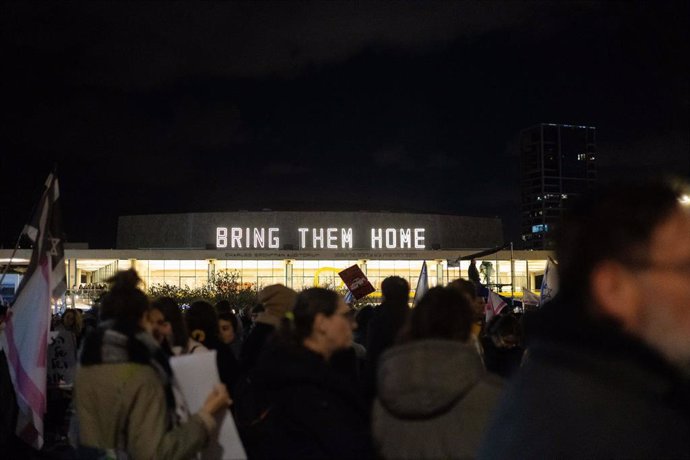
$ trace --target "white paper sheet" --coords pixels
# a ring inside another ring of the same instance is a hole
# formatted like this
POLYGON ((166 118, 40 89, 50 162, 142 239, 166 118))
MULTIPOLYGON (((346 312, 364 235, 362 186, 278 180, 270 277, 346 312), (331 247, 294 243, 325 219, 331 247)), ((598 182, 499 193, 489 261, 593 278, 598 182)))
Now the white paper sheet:
MULTIPOLYGON (((202 406, 215 384, 220 383, 216 362, 216 351, 177 356, 170 359, 170 364, 191 414, 197 412, 202 406)), ((216 418, 219 425, 219 430, 217 438, 211 440, 210 444, 202 453, 202 460, 243 460, 247 458, 230 411, 225 411, 216 418)))

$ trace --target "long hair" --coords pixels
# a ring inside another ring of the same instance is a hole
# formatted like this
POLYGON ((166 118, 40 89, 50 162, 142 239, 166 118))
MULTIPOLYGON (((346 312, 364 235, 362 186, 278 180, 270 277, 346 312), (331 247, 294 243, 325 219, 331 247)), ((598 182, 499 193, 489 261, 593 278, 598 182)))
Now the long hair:
POLYGON ((113 320, 115 329, 127 335, 132 335, 141 330, 140 322, 143 317, 149 308, 149 300, 145 293, 138 287, 141 281, 137 273, 133 268, 128 270, 119 272, 107 280, 110 285, 110 290, 101 301, 101 320, 113 320))
POLYGON ((295 306, 292 313, 293 319, 284 321, 282 330, 284 338, 296 343, 300 344, 313 333, 313 325, 316 315, 320 313, 329 317, 335 313, 338 307, 339 295, 334 291, 322 288, 310 288, 300 292, 297 296, 295 306))
POLYGON ((159 297, 154 300, 151 305, 151 309, 158 309, 162 314, 165 320, 171 324, 172 332, 172 342, 169 346, 176 346, 185 347, 189 338, 185 321, 179 306, 175 300, 169 297, 159 297))
POLYGON ((190 306, 185 315, 188 330, 192 338, 200 342, 209 349, 217 349, 220 344, 218 318, 216 311, 212 305, 205 301, 195 301, 190 306))
POLYGON ((425 339, 442 339, 464 341, 469 339, 473 318, 473 310, 468 298, 454 288, 440 287, 434 287, 428 291, 412 311, 401 331, 398 339, 399 343, 425 339))

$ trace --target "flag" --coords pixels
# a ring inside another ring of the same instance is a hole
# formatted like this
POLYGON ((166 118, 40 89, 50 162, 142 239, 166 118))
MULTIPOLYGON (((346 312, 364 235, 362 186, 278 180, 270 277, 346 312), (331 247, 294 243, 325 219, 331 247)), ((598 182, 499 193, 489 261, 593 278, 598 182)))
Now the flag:
POLYGON ((424 261, 421 269, 420 274, 416 288, 415 293, 414 302, 416 306, 421 299, 428 290, 428 278, 426 261, 424 261))
POLYGON ((523 304, 538 305, 540 304, 540 298, 530 290, 524 287, 522 288, 523 296, 523 304))
POLYGON ((504 299, 494 292, 489 289, 487 301, 485 307, 485 321, 488 323, 492 318, 500 313, 507 305, 504 299))
POLYGON ((33 242, 33 249, 29 266, 18 289, 14 303, 9 310, 4 332, 0 337, 7 358, 10 375, 15 391, 19 410, 16 431, 16 435, 35 448, 40 449, 43 444, 43 416, 46 410, 47 353, 51 314, 51 298, 63 296, 66 285, 60 214, 58 208, 59 193, 57 177, 50 173, 35 215, 30 224, 25 227, 24 232, 33 242))
POLYGON ((348 289, 346 294, 344 300, 345 303, 350 304, 354 302, 355 300, 355 298, 352 292, 348 289))
POLYGON ((554 298, 558 291, 558 275, 556 263, 550 258, 547 261, 544 275, 542 280, 540 301, 539 305, 542 306, 546 303, 554 298))

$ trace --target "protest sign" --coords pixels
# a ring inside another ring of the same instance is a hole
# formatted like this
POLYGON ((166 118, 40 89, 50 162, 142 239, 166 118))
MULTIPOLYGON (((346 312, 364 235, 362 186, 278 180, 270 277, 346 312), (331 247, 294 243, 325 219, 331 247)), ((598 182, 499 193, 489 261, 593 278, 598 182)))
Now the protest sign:
POLYGON ((340 272, 339 275, 354 297, 354 298, 358 300, 375 291, 375 289, 368 280, 366 276, 362 271, 359 266, 356 264, 340 272))
MULTIPOLYGON (((216 384, 220 383, 216 362, 216 351, 171 357, 170 364, 180 389, 191 413, 197 412, 203 405, 208 395, 216 384)), ((217 435, 210 441, 209 445, 202 453, 202 460, 239 460, 247 458, 232 416, 228 409, 215 418, 219 427, 217 435)))
POLYGON ((48 362, 47 385, 50 387, 55 387, 69 385, 73 385, 76 366, 77 346, 75 333, 67 330, 51 331, 51 341, 48 347, 48 362))

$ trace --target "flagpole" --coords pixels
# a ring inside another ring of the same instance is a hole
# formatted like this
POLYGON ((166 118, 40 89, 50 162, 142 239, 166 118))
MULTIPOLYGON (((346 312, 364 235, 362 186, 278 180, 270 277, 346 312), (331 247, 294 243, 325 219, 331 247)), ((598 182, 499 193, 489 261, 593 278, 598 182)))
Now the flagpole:
POLYGON ((515 257, 513 253, 513 243, 511 240, 510 245, 510 301, 511 309, 514 305, 515 299, 515 257))

